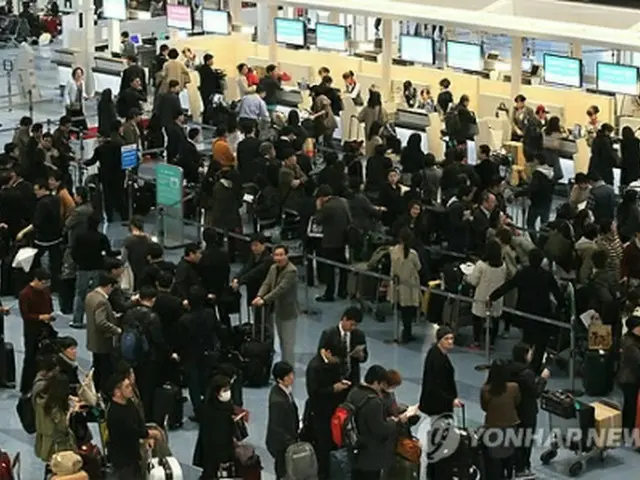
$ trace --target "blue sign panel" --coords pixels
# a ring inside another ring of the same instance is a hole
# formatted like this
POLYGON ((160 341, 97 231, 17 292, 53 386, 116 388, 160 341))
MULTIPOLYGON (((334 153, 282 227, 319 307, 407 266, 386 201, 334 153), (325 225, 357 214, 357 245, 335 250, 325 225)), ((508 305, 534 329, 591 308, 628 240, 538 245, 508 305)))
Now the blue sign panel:
POLYGON ((138 152, 137 145, 133 144, 129 145, 125 145, 121 147, 121 166, 122 170, 127 170, 136 167, 138 162, 138 152))

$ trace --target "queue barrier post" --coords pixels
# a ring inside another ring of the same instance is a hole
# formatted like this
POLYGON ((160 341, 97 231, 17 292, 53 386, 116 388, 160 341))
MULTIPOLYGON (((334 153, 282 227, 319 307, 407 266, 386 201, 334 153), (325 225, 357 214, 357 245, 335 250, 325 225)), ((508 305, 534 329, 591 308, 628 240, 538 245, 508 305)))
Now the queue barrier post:
POLYGON ((30 88, 27 92, 28 100, 28 105, 29 115, 32 119, 34 115, 33 97, 33 93, 31 89, 30 88))
POLYGON ((306 250, 303 250, 303 257, 302 266, 303 272, 302 276, 304 283, 304 309, 301 311, 306 315, 312 316, 316 315, 320 315, 320 311, 313 308, 310 298, 309 293, 309 277, 308 279, 309 272, 313 272, 312 266, 316 258, 315 254, 307 255, 306 250))
POLYGON ((158 242, 164 251, 165 245, 165 210, 163 206, 158 206, 158 242))

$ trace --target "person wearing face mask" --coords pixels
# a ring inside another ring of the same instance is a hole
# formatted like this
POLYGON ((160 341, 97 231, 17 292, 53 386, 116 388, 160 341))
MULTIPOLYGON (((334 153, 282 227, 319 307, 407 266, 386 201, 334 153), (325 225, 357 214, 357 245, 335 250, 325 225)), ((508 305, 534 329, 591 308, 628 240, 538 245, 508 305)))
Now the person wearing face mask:
POLYGON ((203 469, 201 480, 211 480, 217 478, 221 466, 233 462, 235 458, 234 451, 234 407, 231 401, 231 383, 229 378, 218 374, 211 381, 210 387, 202 409, 202 417, 199 427, 198 436, 192 461, 193 465, 203 469))
MULTIPOLYGON (((511 364, 509 365, 510 381, 517 383, 520 390, 521 399, 516 408, 518 417, 520 421, 519 427, 534 434, 537 423, 538 405, 537 401, 545 388, 551 372, 545 368, 539 376, 531 369, 530 364, 533 358, 533 351, 529 345, 520 342, 513 347, 511 364)), ((531 459, 532 446, 526 444, 516 448, 515 459, 515 470, 517 478, 524 478, 531 473, 531 459)))
POLYGON ((298 440, 299 426, 298 409, 293 394, 292 388, 294 381, 294 367, 286 361, 280 361, 273 366, 272 374, 276 383, 270 390, 268 402, 268 422, 266 438, 266 445, 268 452, 274 457, 276 478, 283 479, 286 474, 285 456, 287 448, 298 440))
POLYGON ((309 420, 309 425, 318 462, 318 480, 326 480, 330 479, 330 453, 333 447, 331 431, 331 418, 338 405, 344 401, 347 392, 352 383, 343 379, 341 369, 340 360, 334 356, 331 350, 323 348, 311 359, 306 370, 306 386, 308 398, 306 406, 306 410, 309 420))

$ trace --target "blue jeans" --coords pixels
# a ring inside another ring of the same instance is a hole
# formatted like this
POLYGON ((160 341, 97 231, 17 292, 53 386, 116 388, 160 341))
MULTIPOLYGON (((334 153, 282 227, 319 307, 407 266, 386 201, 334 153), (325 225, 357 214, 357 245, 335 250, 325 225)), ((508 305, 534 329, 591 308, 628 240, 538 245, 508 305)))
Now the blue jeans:
POLYGON ((75 297, 74 301, 73 322, 74 325, 82 325, 83 323, 85 298, 91 289, 95 287, 99 273, 97 270, 88 271, 78 270, 76 274, 75 297))

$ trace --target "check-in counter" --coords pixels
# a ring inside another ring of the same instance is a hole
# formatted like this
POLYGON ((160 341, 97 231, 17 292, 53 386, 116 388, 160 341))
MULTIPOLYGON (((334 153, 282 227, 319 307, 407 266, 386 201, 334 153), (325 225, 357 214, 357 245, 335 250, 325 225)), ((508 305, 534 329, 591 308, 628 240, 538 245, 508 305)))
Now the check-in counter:
POLYGON ((429 113, 416 109, 398 108, 395 113, 395 121, 396 132, 403 145, 406 145, 408 138, 415 133, 419 134, 421 138, 421 149, 426 152, 429 151, 429 143, 427 135, 427 129, 431 126, 429 113))
POLYGON ((92 70, 94 78, 96 92, 101 92, 108 88, 115 94, 119 93, 122 72, 126 67, 125 61, 120 58, 112 58, 111 56, 103 55, 95 55, 95 64, 92 70))
POLYGON ((63 88, 70 81, 73 68, 79 65, 79 58, 80 52, 78 49, 64 48, 58 48, 53 51, 51 62, 56 65, 58 77, 58 85, 63 88))

